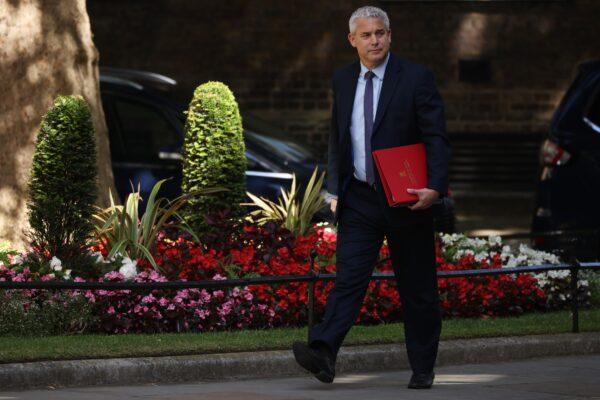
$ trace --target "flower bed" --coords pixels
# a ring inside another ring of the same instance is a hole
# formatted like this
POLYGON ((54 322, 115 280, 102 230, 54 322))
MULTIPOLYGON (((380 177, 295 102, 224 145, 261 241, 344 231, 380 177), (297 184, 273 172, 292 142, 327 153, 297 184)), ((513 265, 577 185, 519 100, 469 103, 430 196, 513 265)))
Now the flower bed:
MULTIPOLYGON (((93 247, 100 271, 110 271, 99 275, 96 279, 103 281, 133 280, 137 282, 157 282, 171 280, 207 280, 278 275, 303 275, 309 271, 309 252, 316 248, 318 272, 335 273, 336 234, 329 226, 320 225, 309 235, 295 237, 272 223, 261 227, 247 222, 237 230, 218 232, 209 242, 197 243, 184 236, 161 234, 154 257, 162 273, 155 272, 148 261, 123 258, 106 259, 107 251, 101 247, 93 247)), ((95 317, 86 330, 115 333, 148 332, 204 331, 306 325, 307 282, 272 286, 258 285, 222 290, 154 290, 146 292, 124 290, 68 291, 73 299, 85 297, 95 317)), ((529 274, 439 279, 439 287, 442 311, 446 317, 469 317, 518 315, 528 311, 563 308, 568 300, 568 277, 561 273, 550 272, 543 274, 529 274)), ((447 271, 559 262, 558 258, 548 253, 536 252, 523 245, 515 253, 497 237, 482 239, 469 239, 461 235, 442 235, 437 242, 436 257, 438 271, 447 271)), ((369 284, 369 289, 358 319, 358 323, 369 324, 402 320, 401 300, 393 281, 374 281, 369 284)), ((12 267, 0 266, 0 280, 63 279, 83 280, 63 271, 60 261, 47 255, 48 269, 32 274, 25 259, 13 256, 12 267)), ((315 309, 319 317, 323 312, 327 295, 333 284, 320 282, 316 286, 315 309)), ((580 287, 583 302, 590 296, 584 280, 580 287)), ((24 291, 24 295, 35 301, 42 291, 24 291)), ((387 260, 377 268, 381 271, 392 271, 391 263, 387 260)), ((383 244, 381 258, 388 258, 388 248, 383 244)))

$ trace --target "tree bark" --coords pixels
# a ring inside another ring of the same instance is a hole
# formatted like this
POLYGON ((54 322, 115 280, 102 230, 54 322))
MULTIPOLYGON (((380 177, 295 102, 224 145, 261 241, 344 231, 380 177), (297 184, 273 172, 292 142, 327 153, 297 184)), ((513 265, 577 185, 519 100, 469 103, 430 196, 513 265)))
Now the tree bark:
POLYGON ((28 182, 36 137, 41 119, 59 94, 81 94, 90 105, 95 131, 98 156, 98 203, 105 206, 108 202, 108 188, 115 192, 111 165, 108 134, 100 98, 99 85, 98 52, 92 40, 92 34, 85 0, 66 0, 56 1, 34 0, 0 0, 0 143, 3 152, 0 161, 0 241, 10 241, 13 247, 23 250, 27 245, 25 235, 28 228, 26 203, 28 182))

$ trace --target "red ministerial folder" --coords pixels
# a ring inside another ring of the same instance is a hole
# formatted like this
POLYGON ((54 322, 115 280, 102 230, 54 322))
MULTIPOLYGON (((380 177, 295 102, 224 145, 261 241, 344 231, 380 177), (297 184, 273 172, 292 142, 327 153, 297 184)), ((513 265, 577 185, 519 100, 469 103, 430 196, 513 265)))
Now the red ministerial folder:
POLYGON ((427 172, 425 147, 423 143, 408 145, 373 151, 373 155, 376 166, 379 172, 387 199, 390 206, 396 206, 409 204, 418 201, 418 196, 407 192, 408 188, 418 189, 425 188, 427 184, 427 172))

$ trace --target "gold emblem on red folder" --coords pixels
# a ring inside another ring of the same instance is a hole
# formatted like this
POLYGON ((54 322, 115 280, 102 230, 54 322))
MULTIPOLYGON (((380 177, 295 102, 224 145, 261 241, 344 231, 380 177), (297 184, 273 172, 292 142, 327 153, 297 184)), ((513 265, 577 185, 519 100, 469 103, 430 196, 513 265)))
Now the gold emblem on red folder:
MULTIPOLYGON (((415 183, 416 185, 416 180, 414 175, 412 171, 410 163, 406 160, 405 159, 403 163, 408 173, 410 182, 414 185, 415 183)), ((404 176, 406 176, 405 174, 404 176)))

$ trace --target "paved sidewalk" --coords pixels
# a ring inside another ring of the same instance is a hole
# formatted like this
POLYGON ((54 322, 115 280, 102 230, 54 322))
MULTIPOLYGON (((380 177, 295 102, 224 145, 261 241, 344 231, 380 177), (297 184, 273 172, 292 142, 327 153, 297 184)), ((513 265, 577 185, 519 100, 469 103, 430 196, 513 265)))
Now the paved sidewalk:
MULTIPOLYGON (((113 385, 175 384, 189 382, 273 378, 284 378, 292 376, 301 376, 305 373, 296 363, 290 350, 235 353, 127 358, 29 362, 23 363, 0 364, 0 391, 29 390, 50 387, 79 387, 113 385)), ((507 362, 547 357, 600 355, 600 333, 595 332, 585 333, 468 339, 441 341, 436 366, 460 365, 507 362)), ((403 344, 378 345, 342 347, 336 366, 339 375, 359 374, 382 371, 404 370, 409 368, 406 350, 403 344)))
POLYGON ((353 400, 375 399, 380 400, 424 399, 499 400, 517 400, 600 399, 600 355, 537 359, 528 361, 441 367, 437 369, 436 382, 433 389, 425 391, 406 390, 406 384, 411 374, 407 371, 339 375, 332 385, 323 384, 310 377, 211 382, 177 385, 156 385, 80 388, 0 393, 0 400, 58 399, 65 400, 85 399, 90 400, 134 399, 139 398, 151 400, 227 400, 232 399, 255 400, 300 400, 304 399, 353 400))

